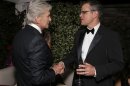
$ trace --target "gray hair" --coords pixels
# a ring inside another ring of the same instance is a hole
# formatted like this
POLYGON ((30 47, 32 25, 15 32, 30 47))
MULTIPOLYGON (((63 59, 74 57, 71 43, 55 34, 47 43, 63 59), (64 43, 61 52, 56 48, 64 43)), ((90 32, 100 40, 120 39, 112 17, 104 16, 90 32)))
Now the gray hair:
POLYGON ((32 0, 29 4, 27 11, 26 18, 25 16, 24 22, 24 26, 26 24, 35 23, 35 18, 40 16, 42 14, 47 11, 50 11, 52 8, 52 6, 48 3, 43 0, 32 0))

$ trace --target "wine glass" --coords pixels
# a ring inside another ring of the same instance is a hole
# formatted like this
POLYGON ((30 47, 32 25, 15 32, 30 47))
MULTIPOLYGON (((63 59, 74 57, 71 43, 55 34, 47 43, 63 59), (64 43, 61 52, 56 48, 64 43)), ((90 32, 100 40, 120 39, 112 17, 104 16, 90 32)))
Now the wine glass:
MULTIPOLYGON (((82 86, 82 82, 81 75, 78 75, 78 77, 77 86, 82 86)), ((78 65, 83 64, 83 62, 81 58, 79 58, 78 61, 78 65)))

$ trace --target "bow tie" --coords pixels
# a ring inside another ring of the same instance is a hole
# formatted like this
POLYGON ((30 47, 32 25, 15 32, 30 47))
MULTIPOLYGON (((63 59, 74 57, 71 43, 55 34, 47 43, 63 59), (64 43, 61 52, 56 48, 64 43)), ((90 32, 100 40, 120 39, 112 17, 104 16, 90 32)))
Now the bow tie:
POLYGON ((91 31, 92 34, 94 34, 94 28, 90 30, 89 30, 87 27, 85 31, 86 31, 88 35, 91 31))

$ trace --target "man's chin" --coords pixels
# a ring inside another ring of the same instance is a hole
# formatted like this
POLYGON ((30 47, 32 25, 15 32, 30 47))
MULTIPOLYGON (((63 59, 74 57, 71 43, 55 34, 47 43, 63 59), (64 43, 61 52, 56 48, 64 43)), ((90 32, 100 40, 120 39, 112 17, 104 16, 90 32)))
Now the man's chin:
POLYGON ((81 23, 81 25, 85 26, 84 25, 86 24, 81 23))
POLYGON ((44 30, 47 29, 49 28, 44 28, 44 30))
POLYGON ((48 29, 48 27, 44 27, 44 28, 41 29, 43 30, 48 29))
POLYGON ((46 28, 49 28, 49 25, 47 25, 46 28))
POLYGON ((48 29, 49 27, 50 26, 46 26, 45 29, 48 29))

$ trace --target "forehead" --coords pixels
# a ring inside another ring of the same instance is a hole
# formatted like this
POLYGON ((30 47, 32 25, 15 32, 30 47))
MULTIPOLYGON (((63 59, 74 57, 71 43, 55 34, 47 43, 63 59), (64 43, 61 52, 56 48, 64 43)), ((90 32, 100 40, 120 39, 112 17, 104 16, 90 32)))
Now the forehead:
POLYGON ((90 4, 88 3, 84 4, 83 4, 81 8, 81 10, 90 10, 91 8, 90 4))
POLYGON ((50 13, 50 11, 48 10, 44 10, 42 14, 43 15, 49 15, 50 13))

